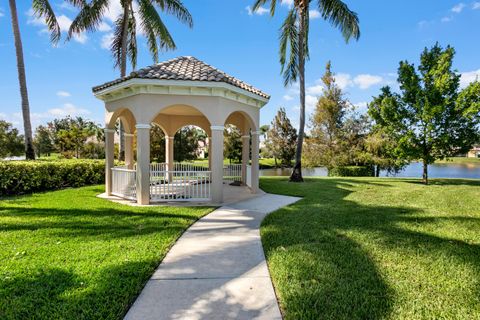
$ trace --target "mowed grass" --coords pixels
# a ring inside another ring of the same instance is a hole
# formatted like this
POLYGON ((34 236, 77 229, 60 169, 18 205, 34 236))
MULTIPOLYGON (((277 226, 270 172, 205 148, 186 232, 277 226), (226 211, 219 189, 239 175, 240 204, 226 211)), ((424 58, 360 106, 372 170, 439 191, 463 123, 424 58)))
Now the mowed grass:
POLYGON ((261 235, 273 282, 286 319, 480 319, 480 180, 432 180, 430 186, 424 186, 416 180, 377 178, 310 178, 304 184, 290 183, 284 178, 269 178, 261 179, 261 187, 268 192, 305 197, 299 202, 269 215, 262 224, 261 235))
POLYGON ((117 204, 94 197, 103 191, 103 187, 93 186, 4 199, 0 199, 0 319, 121 319, 137 296, 170 247, 186 228, 199 218, 213 209, 202 207, 190 208, 158 207, 141 208, 117 204))

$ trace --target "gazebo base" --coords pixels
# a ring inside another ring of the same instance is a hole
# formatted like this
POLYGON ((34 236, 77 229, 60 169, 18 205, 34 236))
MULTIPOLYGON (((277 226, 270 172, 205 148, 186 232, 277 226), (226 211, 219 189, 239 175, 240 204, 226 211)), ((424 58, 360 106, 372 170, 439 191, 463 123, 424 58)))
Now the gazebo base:
MULTIPOLYGON (((159 201, 152 200, 148 206, 213 206, 226 205, 234 203, 256 197, 263 194, 263 192, 253 194, 248 186, 234 186, 230 185, 231 181, 225 181, 223 191, 223 203, 215 203, 210 200, 195 201, 190 199, 182 201, 178 200, 174 201, 169 201, 166 199, 159 201)), ((132 199, 127 199, 112 195, 113 196, 107 196, 105 192, 97 196, 104 199, 118 203, 134 206, 143 206, 138 204, 132 199)))

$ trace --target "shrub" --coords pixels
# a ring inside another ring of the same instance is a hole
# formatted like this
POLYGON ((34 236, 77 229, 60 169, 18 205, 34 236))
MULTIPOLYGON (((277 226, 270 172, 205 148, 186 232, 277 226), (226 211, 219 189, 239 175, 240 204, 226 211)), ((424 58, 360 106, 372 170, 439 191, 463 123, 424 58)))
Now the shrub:
POLYGON ((374 176, 374 171, 373 167, 369 166, 338 166, 340 167, 329 168, 328 171, 328 176, 330 176, 335 177, 333 176, 342 177, 370 177, 374 176))
POLYGON ((105 175, 105 160, 57 160, 55 161, 0 161, 0 195, 14 195, 49 190, 103 183, 105 175))

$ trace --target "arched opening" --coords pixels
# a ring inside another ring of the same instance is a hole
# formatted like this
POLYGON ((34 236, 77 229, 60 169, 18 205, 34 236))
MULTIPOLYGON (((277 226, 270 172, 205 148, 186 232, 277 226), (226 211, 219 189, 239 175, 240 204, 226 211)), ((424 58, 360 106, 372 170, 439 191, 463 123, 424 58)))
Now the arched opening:
POLYGON ((258 152, 254 150, 258 147, 258 139, 255 122, 250 115, 242 111, 235 111, 230 114, 225 121, 224 140, 224 156, 229 160, 228 171, 228 177, 233 176, 232 180, 234 184, 246 185, 253 189, 257 188, 252 183, 252 177, 258 175, 258 152))

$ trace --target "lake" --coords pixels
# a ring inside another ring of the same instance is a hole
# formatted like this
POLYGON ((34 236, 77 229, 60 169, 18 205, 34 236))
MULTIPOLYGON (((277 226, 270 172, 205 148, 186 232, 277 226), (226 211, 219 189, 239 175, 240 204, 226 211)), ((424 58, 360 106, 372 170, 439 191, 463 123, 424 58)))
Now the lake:
MULTIPOLYGON (((442 163, 434 164, 429 166, 429 178, 459 178, 480 179, 480 162, 478 163, 442 163)), ((422 174, 422 163, 411 163, 396 175, 389 175, 396 177, 408 177, 421 178, 422 174)), ((260 176, 289 176, 291 173, 291 169, 281 168, 276 169, 266 169, 260 170, 260 176)), ((316 168, 306 168, 302 169, 303 176, 327 176, 327 169, 322 167, 318 167, 316 168)), ((381 172, 380 176, 384 177, 387 176, 386 172, 381 172)))

